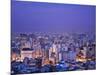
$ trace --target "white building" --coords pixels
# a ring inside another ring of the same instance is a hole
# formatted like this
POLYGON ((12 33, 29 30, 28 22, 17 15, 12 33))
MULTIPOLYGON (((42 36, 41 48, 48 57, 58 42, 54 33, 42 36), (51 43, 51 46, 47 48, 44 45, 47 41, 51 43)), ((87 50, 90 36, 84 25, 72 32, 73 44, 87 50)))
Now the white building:
POLYGON ((32 58, 33 54, 32 56, 33 52, 33 49, 27 48, 23 48, 21 51, 21 59, 22 61, 25 57, 32 58))

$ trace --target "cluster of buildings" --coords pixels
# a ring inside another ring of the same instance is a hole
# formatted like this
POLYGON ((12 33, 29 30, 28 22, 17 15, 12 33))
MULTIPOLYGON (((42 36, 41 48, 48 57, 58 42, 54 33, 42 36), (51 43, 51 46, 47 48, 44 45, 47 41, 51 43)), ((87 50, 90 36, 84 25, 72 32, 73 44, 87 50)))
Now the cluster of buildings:
POLYGON ((58 62, 64 60, 62 61, 69 62, 78 62, 76 61, 86 62, 88 60, 95 60, 95 49, 96 51, 95 46, 96 44, 95 39, 95 35, 93 34, 75 34, 77 33, 72 34, 62 33, 64 34, 60 33, 62 34, 54 33, 15 33, 17 34, 12 34, 11 45, 11 61, 23 61, 25 58, 26 57, 30 59, 41 58, 42 60, 42 65, 48 64, 50 60, 51 61, 52 61, 54 65, 58 63, 58 62))

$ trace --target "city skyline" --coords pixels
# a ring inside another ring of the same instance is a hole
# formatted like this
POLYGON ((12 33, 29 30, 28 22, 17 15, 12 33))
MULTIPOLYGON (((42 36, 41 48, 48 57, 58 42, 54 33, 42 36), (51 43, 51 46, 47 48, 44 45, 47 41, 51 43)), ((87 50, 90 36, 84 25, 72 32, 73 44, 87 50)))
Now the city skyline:
POLYGON ((96 25, 96 6, 88 5, 65 4, 50 3, 40 2, 32 2, 18 1, 12 0, 11 7, 11 74, 24 74, 52 72, 74 71, 85 70, 95 70, 96 68, 96 35, 95 31, 96 25))

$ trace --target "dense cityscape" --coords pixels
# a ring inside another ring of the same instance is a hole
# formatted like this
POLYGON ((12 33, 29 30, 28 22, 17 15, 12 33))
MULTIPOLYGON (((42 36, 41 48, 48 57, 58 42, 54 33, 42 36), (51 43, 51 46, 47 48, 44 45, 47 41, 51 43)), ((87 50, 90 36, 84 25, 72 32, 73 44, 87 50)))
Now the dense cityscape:
POLYGON ((11 73, 12 75, 19 74, 24 74, 52 72, 74 71, 85 70, 95 70, 96 68, 96 20, 96 8, 94 5, 90 5, 70 4, 62 3, 36 2, 20 1, 16 0, 12 0, 11 5, 12 6, 11 9, 11 73))
POLYGON ((95 34, 81 33, 49 33, 35 32, 33 33, 19 33, 13 34, 12 32, 11 41, 11 74, 21 74, 36 73, 53 72, 69 71, 84 70, 94 70, 96 67, 96 41, 95 34))

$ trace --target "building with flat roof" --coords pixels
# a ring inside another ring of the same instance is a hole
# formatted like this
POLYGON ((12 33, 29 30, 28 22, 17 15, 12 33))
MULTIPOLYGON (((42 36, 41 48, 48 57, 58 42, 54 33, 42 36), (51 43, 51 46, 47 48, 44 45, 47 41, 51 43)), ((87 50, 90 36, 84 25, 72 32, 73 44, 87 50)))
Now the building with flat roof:
POLYGON ((22 61, 25 57, 32 58, 33 50, 34 49, 28 48, 23 48, 21 51, 21 55, 20 53, 21 57, 21 59, 22 61))

